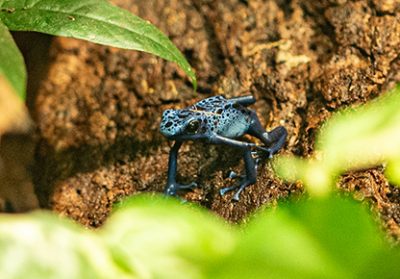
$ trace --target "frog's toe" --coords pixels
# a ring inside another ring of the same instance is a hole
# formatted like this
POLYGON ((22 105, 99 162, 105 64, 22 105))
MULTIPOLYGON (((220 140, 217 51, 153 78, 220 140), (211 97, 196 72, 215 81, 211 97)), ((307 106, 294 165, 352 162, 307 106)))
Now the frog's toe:
POLYGON ((255 154, 257 156, 268 157, 268 159, 270 159, 272 158, 274 153, 272 149, 270 148, 265 147, 261 146, 256 146, 257 149, 258 150, 251 154, 253 155, 255 154))
POLYGON ((197 183, 196 182, 192 182, 188 184, 179 184, 178 187, 179 190, 189 190, 193 189, 197 187, 197 183))
POLYGON ((231 170, 231 172, 230 170, 227 176, 228 178, 233 179, 237 178, 238 176, 239 175, 235 172, 231 170))
POLYGON ((226 194, 226 193, 235 189, 239 186, 237 185, 233 185, 235 186, 226 187, 219 190, 220 195, 222 196, 226 194))
POLYGON ((239 188, 235 193, 233 197, 232 196, 232 201, 236 201, 237 202, 239 201, 241 192, 248 186, 252 184, 251 182, 247 181, 246 181, 242 183, 239 188))
POLYGON ((240 199, 240 195, 243 190, 245 187, 240 187, 235 193, 233 197, 232 196, 232 201, 238 202, 240 199))
POLYGON ((248 186, 252 184, 254 184, 255 181, 249 179, 245 179, 241 181, 241 183, 228 187, 223 188, 219 191, 221 196, 222 196, 228 192, 233 190, 238 189, 235 193, 233 197, 232 196, 232 201, 239 201, 241 192, 248 186))
POLYGON ((192 183, 186 184, 179 184, 177 183, 171 184, 168 186, 166 188, 164 192, 165 195, 174 196, 176 195, 178 191, 183 190, 190 190, 195 188, 196 186, 197 188, 197 183, 193 182, 192 183))
POLYGON ((174 185, 169 185, 171 186, 166 187, 164 191, 164 194, 168 196, 175 196, 177 191, 174 185))
POLYGON ((244 175, 240 175, 234 171, 230 170, 232 171, 229 171, 226 177, 226 178, 233 179, 240 178, 244 178, 244 175))
POLYGON ((226 194, 228 192, 236 189, 239 188, 239 190, 235 192, 234 196, 232 197, 232 201, 239 201, 240 196, 240 192, 243 190, 241 186, 239 185, 233 185, 235 186, 226 187, 219 190, 220 195, 222 196, 226 194))

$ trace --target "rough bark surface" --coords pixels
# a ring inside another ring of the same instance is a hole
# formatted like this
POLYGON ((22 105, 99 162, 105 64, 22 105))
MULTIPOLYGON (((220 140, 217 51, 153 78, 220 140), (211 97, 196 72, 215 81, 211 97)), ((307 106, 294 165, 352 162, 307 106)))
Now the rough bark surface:
MULTIPOLYGON (((345 106, 361 104, 381 94, 400 80, 400 5, 398 1, 361 1, 331 0, 315 1, 277 0, 229 1, 161 0, 115 0, 114 3, 148 20, 165 32, 185 55, 196 71, 199 81, 199 93, 194 93, 184 74, 173 64, 143 53, 110 48, 72 39, 56 38, 51 45, 48 73, 35 95, 32 113, 37 124, 38 139, 34 165, 34 182, 41 205, 74 219, 87 226, 99 226, 104 222, 113 203, 122 197, 142 192, 161 192, 165 186, 168 156, 171 144, 157 130, 163 109, 184 107, 208 96, 222 94, 231 97, 252 93, 259 100, 253 107, 268 130, 280 125, 286 126, 289 134, 286 146, 282 152, 305 156, 312 154, 315 133, 323 122, 336 110, 345 106)), ((244 221, 249 213, 263 205, 274 203, 281 198, 302 193, 301 185, 284 183, 275 177, 267 162, 260 168, 257 183, 245 190, 239 203, 230 202, 231 195, 220 197, 217 190, 232 183, 225 175, 229 170, 241 171, 243 167, 240 156, 234 149, 197 143, 186 143, 181 150, 179 160, 179 182, 196 181, 200 187, 181 196, 189 201, 201 204, 232 222, 244 221)), ((400 190, 389 184, 383 175, 382 167, 344 175, 338 185, 358 198, 370 201, 380 214, 389 233, 396 237, 400 237, 400 190)))

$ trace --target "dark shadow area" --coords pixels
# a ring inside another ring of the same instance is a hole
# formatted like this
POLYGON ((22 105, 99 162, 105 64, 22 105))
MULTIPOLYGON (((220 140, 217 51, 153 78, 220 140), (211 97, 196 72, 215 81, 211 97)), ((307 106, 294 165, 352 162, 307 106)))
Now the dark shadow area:
MULTIPOLYGON (((4 211, 9 212, 23 212, 38 208, 38 202, 34 192, 32 177, 32 169, 35 161, 33 157, 36 141, 35 131, 33 127, 27 134, 19 134, 11 133, 2 136, 0 147, 0 196, 4 201, 4 211)), ((12 32, 13 37, 24 58, 27 71, 27 88, 26 103, 29 111, 33 119, 32 110, 34 105, 36 93, 42 80, 46 77, 49 63, 49 51, 52 37, 48 35, 32 32, 12 32)))

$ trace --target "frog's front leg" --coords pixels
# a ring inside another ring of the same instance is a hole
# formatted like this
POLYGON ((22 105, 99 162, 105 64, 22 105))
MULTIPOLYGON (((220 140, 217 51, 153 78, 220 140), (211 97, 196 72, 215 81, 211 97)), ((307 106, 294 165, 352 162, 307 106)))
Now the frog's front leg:
POLYGON ((180 141, 176 141, 171 149, 169 156, 168 171, 168 175, 167 184, 165 188, 164 193, 167 195, 173 196, 180 190, 191 189, 197 186, 198 185, 194 182, 184 185, 177 183, 176 180, 178 152, 182 144, 182 142, 180 141))
POLYGON ((223 144, 237 148, 244 150, 250 150, 254 148, 260 151, 266 152, 270 149, 254 144, 255 143, 244 142, 237 140, 229 138, 224 137, 214 133, 215 134, 211 134, 208 138, 208 141, 213 144, 223 144))
POLYGON ((232 186, 220 189, 220 194, 223 195, 228 192, 232 190, 238 189, 232 198, 232 200, 237 201, 239 201, 240 195, 243 190, 248 186, 253 184, 256 182, 257 166, 252 156, 251 151, 252 150, 244 150, 244 158, 246 174, 241 179, 239 183, 232 186))

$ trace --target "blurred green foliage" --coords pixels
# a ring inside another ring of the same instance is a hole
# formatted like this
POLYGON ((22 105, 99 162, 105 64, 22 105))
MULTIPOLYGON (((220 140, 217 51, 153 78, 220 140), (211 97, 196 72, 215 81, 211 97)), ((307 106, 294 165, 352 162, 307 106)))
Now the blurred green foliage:
POLYGON ((191 205, 183 205, 174 199, 163 197, 152 198, 146 197, 129 199, 123 203, 107 222, 100 233, 107 244, 118 265, 122 266, 137 278, 169 278, 173 279, 198 278, 209 278, 207 274, 219 261, 232 253, 235 245, 237 236, 234 230, 215 216, 201 208, 191 205))
POLYGON ((378 273, 380 278, 391 278, 400 272, 400 250, 389 247, 366 209, 354 201, 338 197, 303 200, 299 202, 285 202, 274 208, 261 211, 247 224, 242 226, 230 225, 210 213, 191 205, 182 205, 177 201, 163 197, 142 196, 128 199, 120 205, 101 229, 93 231, 86 229, 48 213, 36 213, 20 216, 10 215, 0 216, 0 273, 2 279, 89 278, 229 278, 372 278, 378 273))
POLYGON ((314 158, 308 159, 303 159, 291 156, 277 158, 274 162, 274 168, 283 179, 290 181, 302 181, 312 195, 325 195, 332 189, 338 176, 346 171, 367 168, 383 164, 386 165, 386 174, 390 182, 396 185, 400 185, 400 84, 397 87, 374 101, 356 108, 349 108, 335 114, 321 129, 316 141, 314 158))

